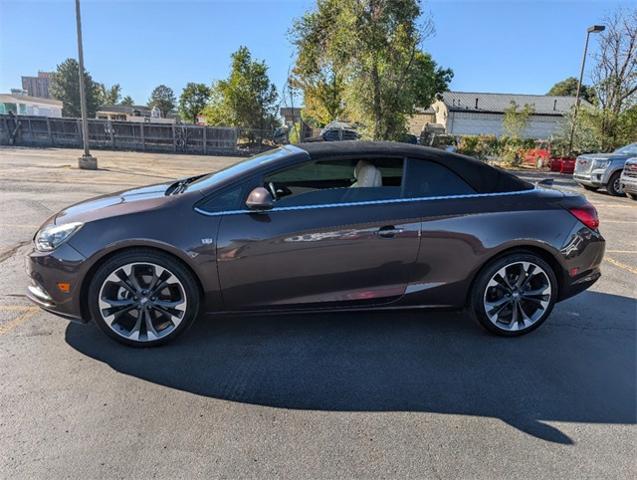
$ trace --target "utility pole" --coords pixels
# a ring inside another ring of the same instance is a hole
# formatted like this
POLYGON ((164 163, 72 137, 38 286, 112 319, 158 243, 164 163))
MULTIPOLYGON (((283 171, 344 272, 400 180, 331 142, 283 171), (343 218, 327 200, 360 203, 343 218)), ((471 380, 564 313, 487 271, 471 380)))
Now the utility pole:
POLYGON ((582 60, 579 81, 577 87, 575 104, 575 108, 573 116, 569 140, 568 154, 571 156, 572 152, 577 116, 580 102, 580 94, 586 60, 590 34, 593 33, 598 33, 605 30, 605 26, 601 25, 593 25, 587 29, 587 32, 583 57, 582 60))
POLYGON ((97 170, 97 159, 90 154, 89 147, 88 125, 85 86, 83 53, 80 4, 80 0, 75 0, 76 10, 76 22, 77 30, 78 52, 79 76, 80 101, 81 105, 81 121, 84 153, 79 159, 78 165, 80 169, 84 169, 97 170))

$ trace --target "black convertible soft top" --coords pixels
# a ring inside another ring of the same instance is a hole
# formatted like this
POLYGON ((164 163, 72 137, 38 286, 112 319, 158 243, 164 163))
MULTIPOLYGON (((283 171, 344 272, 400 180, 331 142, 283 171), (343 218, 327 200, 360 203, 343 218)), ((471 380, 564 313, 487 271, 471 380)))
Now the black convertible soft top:
POLYGON ((302 143, 295 146, 304 150, 315 160, 326 158, 346 157, 363 155, 376 156, 397 156, 426 159, 444 165, 466 181, 479 193, 492 193, 527 190, 532 189, 533 185, 504 170, 493 167, 479 160, 466 156, 448 152, 433 148, 397 142, 339 141, 332 142, 322 142, 302 143))

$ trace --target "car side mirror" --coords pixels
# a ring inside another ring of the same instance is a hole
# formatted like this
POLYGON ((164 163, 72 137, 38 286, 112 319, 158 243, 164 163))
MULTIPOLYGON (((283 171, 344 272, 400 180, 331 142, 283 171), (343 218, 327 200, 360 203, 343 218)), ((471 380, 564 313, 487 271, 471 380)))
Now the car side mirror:
POLYGON ((266 188, 262 187, 255 187, 249 194, 247 198, 245 203, 247 207, 251 210, 267 210, 272 208, 274 203, 273 198, 271 194, 266 188))

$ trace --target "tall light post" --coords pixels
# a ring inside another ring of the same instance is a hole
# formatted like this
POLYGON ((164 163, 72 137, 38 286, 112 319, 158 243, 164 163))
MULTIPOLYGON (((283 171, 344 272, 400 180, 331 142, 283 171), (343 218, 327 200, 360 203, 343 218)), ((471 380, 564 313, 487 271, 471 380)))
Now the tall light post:
POLYGON ((82 132, 84 153, 79 159, 78 165, 80 169, 89 169, 93 170, 97 169, 97 159, 90 154, 89 147, 88 124, 84 77, 83 44, 82 40, 81 19, 80 4, 79 0, 75 0, 76 12, 76 24, 77 30, 78 52, 79 76, 79 83, 81 110, 81 116, 82 132))
POLYGON ((586 38, 584 52, 582 60, 579 81, 577 87, 575 104, 575 108, 573 116, 569 140, 569 144, 568 153, 571 154, 573 145, 576 122, 580 101, 580 94, 586 60, 590 34, 593 33, 598 33, 605 30, 605 26, 601 25, 593 25, 588 28, 586 38))

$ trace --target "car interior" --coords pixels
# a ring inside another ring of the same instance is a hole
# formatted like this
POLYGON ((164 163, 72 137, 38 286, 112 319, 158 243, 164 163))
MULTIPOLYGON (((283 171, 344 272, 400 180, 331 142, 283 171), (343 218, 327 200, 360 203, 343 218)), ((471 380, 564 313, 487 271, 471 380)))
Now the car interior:
POLYGON ((379 200, 400 197, 403 172, 403 159, 393 159, 359 159, 309 162, 266 176, 264 186, 269 190, 278 206, 306 205, 367 200, 379 200))

